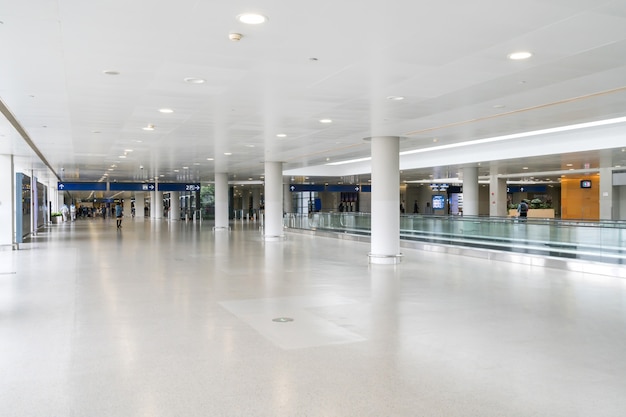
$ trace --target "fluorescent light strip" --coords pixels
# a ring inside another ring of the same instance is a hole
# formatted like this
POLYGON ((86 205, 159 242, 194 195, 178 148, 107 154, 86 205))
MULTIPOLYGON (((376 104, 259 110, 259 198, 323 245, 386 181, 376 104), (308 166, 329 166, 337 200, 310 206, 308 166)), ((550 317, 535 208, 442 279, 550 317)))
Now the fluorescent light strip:
MULTIPOLYGON (((408 155, 412 154, 429 152, 455 148, 502 141, 521 138, 562 132, 594 127, 616 124, 626 122, 626 117, 621 117, 610 119, 572 125, 513 134, 458 143, 437 146, 407 151, 400 152, 400 156, 408 155)), ((340 165, 361 162, 371 160, 371 157, 329 163, 325 165, 340 165)))

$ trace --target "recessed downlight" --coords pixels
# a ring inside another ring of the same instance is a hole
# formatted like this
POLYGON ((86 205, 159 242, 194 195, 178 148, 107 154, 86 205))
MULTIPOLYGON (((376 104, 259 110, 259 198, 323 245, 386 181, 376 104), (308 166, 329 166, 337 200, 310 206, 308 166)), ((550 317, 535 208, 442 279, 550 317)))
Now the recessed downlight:
POLYGON ((141 129, 143 129, 143 130, 147 131, 151 131, 155 130, 155 126, 151 124, 149 124, 141 129))
POLYGON ((214 158, 207 158, 207 161, 214 161, 214 158))
POLYGON ((206 80, 205 80, 201 78, 191 77, 186 77, 188 78, 184 78, 184 82, 191 84, 201 84, 205 83, 206 80))
POLYGON ((161 113, 168 114, 175 112, 172 109, 168 108, 163 108, 159 109, 160 114, 161 113))
POLYGON ((515 52, 508 55, 508 58, 512 60, 524 60, 530 58, 533 54, 527 51, 517 51, 519 52, 515 52))
POLYGON ((269 19, 265 16, 260 14, 254 13, 244 13, 237 16, 237 20, 241 22, 241 23, 255 25, 264 23, 269 19))
POLYGON ((320 119, 319 122, 324 124, 328 124, 332 123, 332 119, 320 119))
POLYGON ((231 152, 224 152, 224 155, 229 156, 233 155, 232 154, 231 152))
POLYGON ((388 101, 389 100, 396 101, 401 101, 405 99, 405 97, 403 96, 387 96, 388 101))
POLYGON ((276 136, 280 138, 284 138, 288 136, 287 135, 283 133, 278 134, 276 136))

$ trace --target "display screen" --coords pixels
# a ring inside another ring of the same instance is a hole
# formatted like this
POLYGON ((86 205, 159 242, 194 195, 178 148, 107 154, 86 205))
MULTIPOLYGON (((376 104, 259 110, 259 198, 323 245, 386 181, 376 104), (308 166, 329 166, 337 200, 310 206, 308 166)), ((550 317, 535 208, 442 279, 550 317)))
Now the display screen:
POLYGON ((445 209, 445 197, 442 195, 435 195, 433 196, 432 197, 432 205, 433 209, 437 210, 438 209, 445 209))
POLYGON ((580 185, 581 188, 591 188, 592 184, 590 180, 581 180, 580 185))

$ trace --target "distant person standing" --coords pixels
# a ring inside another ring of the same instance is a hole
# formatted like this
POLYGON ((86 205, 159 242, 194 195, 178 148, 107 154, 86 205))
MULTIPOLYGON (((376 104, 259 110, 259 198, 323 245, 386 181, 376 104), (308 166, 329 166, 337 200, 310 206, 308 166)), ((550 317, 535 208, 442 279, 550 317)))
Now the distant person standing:
POLYGON ((70 213, 71 221, 75 221, 76 219, 76 207, 74 203, 72 202, 70 206, 70 213))
POLYGON ((67 205, 64 203, 61 208, 61 212, 62 216, 64 222, 67 222, 68 220, 69 209, 67 205))
POLYGON ((115 208, 115 214, 117 221, 117 227, 118 229, 122 227, 123 209, 121 204, 119 203, 118 202, 115 208))

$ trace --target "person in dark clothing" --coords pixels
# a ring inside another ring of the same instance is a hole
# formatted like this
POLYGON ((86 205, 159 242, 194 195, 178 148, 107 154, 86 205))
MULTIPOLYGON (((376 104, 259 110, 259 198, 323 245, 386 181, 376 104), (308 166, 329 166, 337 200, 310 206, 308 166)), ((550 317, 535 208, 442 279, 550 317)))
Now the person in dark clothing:
POLYGON ((521 201, 518 206, 518 210, 519 218, 522 220, 526 220, 529 206, 525 200, 521 200, 521 201))

